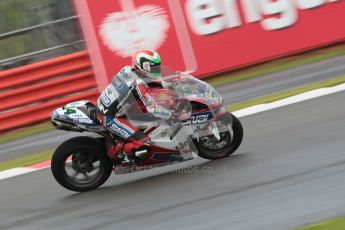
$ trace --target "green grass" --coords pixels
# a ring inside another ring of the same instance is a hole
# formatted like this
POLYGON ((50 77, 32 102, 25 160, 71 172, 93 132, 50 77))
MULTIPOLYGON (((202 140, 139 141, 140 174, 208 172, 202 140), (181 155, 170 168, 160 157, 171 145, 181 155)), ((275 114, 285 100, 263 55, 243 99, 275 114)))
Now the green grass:
POLYGON ((216 76, 206 80, 206 81, 214 86, 219 86, 232 83, 243 80, 251 78, 258 77, 268 74, 284 70, 301 66, 307 64, 327 59, 345 54, 345 43, 341 43, 333 47, 329 47, 303 53, 270 61, 253 67, 246 68, 246 69, 216 76))
POLYGON ((338 217, 330 219, 316 223, 312 224, 302 227, 295 229, 298 230, 345 230, 345 216, 340 216, 342 217, 338 217))
POLYGON ((54 127, 50 124, 45 123, 33 127, 25 128, 21 130, 17 130, 12 133, 9 133, 2 136, 0 136, 0 144, 1 144, 18 139, 25 137, 48 131, 54 129, 54 127))
POLYGON ((302 87, 281 92, 270 95, 252 99, 242 102, 228 106, 227 105, 227 109, 230 111, 234 111, 245 108, 255 105, 261 104, 268 103, 282 99, 289 97, 319 88, 330 87, 341 84, 341 83, 345 83, 345 76, 342 76, 337 78, 330 80, 302 87))
POLYGON ((17 167, 23 167, 32 165, 38 163, 48 160, 50 160, 53 152, 53 150, 47 150, 42 152, 26 156, 11 160, 0 163, 0 171, 17 167))

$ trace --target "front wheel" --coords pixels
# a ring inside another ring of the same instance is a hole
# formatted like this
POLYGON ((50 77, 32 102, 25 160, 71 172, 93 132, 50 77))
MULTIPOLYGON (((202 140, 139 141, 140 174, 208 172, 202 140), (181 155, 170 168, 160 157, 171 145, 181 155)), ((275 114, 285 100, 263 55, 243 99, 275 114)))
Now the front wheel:
POLYGON ((52 174, 58 183, 67 189, 78 192, 84 192, 95 189, 103 184, 109 177, 112 171, 112 164, 106 153, 105 146, 97 139, 90 137, 75 137, 64 142, 57 148, 53 155, 51 165, 52 174))
POLYGON ((226 113, 219 117, 216 122, 219 133, 219 139, 213 135, 203 135, 193 140, 195 146, 196 146, 199 156, 203 158, 212 160, 221 158, 229 156, 237 150, 241 143, 243 138, 243 129, 242 125, 240 121, 237 117, 230 113, 226 113))

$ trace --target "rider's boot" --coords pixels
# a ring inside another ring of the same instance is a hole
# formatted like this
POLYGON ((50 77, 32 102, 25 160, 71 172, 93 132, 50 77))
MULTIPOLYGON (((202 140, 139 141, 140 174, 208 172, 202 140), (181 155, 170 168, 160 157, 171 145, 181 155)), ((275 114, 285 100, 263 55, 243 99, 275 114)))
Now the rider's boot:
POLYGON ((113 145, 108 148, 108 155, 116 161, 114 162, 120 163, 124 160, 126 155, 130 158, 134 159, 135 158, 140 159, 144 159, 146 158, 149 151, 149 149, 151 141, 149 137, 148 136, 144 136, 138 140, 134 137, 135 138, 130 138, 127 143, 120 142, 116 145, 113 145), (122 154, 122 149, 126 153, 122 154))
POLYGON ((120 142, 116 145, 111 145, 108 149, 108 154, 111 158, 115 160, 116 163, 120 163, 124 160, 125 156, 122 152, 123 146, 123 142, 120 142))
POLYGON ((142 134, 138 135, 135 135, 131 138, 130 138, 129 142, 124 144, 123 148, 129 157, 141 159, 145 159, 146 158, 149 151, 149 149, 151 141, 149 137, 142 134))

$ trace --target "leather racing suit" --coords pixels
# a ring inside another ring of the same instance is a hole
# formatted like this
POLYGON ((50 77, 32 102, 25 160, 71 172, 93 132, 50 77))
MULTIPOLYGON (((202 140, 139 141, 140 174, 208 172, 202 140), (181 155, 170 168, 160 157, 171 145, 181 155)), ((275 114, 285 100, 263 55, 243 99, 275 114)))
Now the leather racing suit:
MULTIPOLYGON (((174 116, 170 110, 157 104, 148 92, 148 86, 143 79, 143 77, 138 76, 138 74, 131 66, 125 66, 113 79, 111 83, 104 89, 97 101, 97 109, 99 113, 105 116, 103 125, 107 128, 107 130, 113 134, 133 143, 135 144, 131 147, 135 149, 141 147, 144 143, 140 142, 140 141, 149 139, 146 135, 138 130, 134 125, 127 121, 126 116, 127 110, 132 106, 138 106, 134 103, 140 103, 144 109, 143 113, 150 113, 157 118, 168 119, 174 116)), ((130 147, 128 151, 132 151, 130 147)))

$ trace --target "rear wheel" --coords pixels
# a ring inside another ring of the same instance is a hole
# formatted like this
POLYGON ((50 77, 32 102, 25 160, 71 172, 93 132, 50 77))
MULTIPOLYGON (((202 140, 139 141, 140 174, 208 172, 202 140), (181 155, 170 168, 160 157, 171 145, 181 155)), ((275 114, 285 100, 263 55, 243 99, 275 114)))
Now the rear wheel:
POLYGON ((66 141, 57 148, 53 155, 51 165, 51 169, 54 177, 59 184, 72 191, 83 192, 95 189, 103 184, 109 177, 112 171, 113 166, 108 156, 107 157, 105 146, 97 139, 89 137, 77 137, 66 141))
POLYGON ((193 140, 198 152, 199 156, 206 159, 217 159, 229 156, 237 150, 241 143, 243 138, 243 128, 241 123, 237 117, 230 113, 226 113, 218 118, 216 122, 219 133, 219 139, 215 136, 213 134, 209 135, 201 135, 196 139, 193 140))

